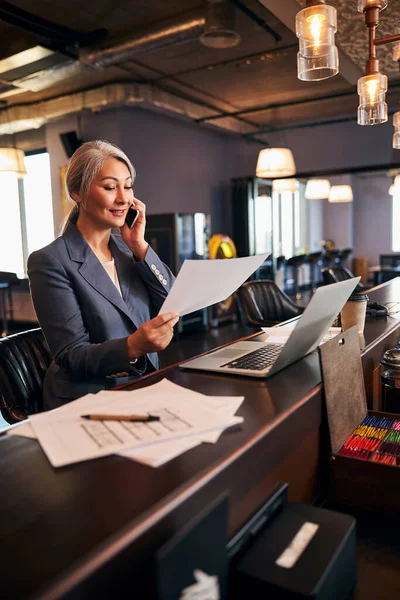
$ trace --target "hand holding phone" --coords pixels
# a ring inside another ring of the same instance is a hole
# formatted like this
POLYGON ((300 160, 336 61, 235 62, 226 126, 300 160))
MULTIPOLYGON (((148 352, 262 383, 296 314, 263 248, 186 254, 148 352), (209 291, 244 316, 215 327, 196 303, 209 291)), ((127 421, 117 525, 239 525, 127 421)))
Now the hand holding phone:
POLYGON ((131 206, 128 210, 125 219, 125 223, 129 226, 127 227, 132 228, 139 214, 139 211, 135 209, 131 206))

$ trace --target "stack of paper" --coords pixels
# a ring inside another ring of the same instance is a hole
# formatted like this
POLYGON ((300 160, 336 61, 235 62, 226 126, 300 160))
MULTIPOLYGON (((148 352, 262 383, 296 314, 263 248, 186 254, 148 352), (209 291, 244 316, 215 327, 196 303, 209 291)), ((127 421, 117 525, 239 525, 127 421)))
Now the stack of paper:
POLYGON ((104 391, 94 395, 90 394, 55 410, 32 415, 29 421, 9 430, 9 434, 37 438, 52 465, 57 467, 115 453, 155 467, 160 465, 191 448, 203 442, 215 443, 224 430, 243 421, 241 417, 234 416, 244 397, 210 397, 181 387, 165 379, 156 384, 136 391, 104 391), (123 415, 128 414, 151 414, 160 417, 159 421, 145 423, 121 421, 94 421, 82 419, 82 415, 95 413, 123 415))

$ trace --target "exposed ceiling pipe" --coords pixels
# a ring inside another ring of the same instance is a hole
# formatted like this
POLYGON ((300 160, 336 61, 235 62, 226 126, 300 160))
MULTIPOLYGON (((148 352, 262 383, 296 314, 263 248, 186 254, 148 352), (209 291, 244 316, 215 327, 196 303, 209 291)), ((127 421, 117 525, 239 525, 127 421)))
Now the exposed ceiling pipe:
MULTIPOLYGON (((24 105, 13 105, 4 110, 0 111, 0 135, 16 133, 32 129, 36 129, 48 122, 65 116, 87 110, 95 112, 105 109, 122 106, 135 106, 154 107, 184 116, 192 120, 196 120, 209 113, 210 108, 168 92, 145 84, 125 83, 118 83, 105 85, 95 89, 73 93, 57 98, 24 105)), ((255 132, 258 128, 239 119, 229 118, 218 120, 217 126, 222 129, 243 135, 247 133, 255 132)))
POLYGON ((95 68, 103 68, 129 60, 138 55, 146 52, 157 51, 178 44, 198 39, 204 30, 205 22, 205 16, 197 14, 190 17, 186 16, 170 25, 160 24, 147 32, 131 38, 123 43, 105 49, 93 50, 82 49, 79 53, 79 58, 82 63, 89 65, 95 68))

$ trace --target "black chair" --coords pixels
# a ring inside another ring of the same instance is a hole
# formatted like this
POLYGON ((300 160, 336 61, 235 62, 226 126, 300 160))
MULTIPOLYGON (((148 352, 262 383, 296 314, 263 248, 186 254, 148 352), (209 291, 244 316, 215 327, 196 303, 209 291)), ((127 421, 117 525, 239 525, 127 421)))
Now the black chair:
POLYGON ((244 283, 237 291, 237 295, 239 307, 243 321, 247 324, 253 327, 267 327, 272 326, 302 314, 304 308, 297 305, 272 281, 268 280, 252 280, 244 283))
MULTIPOLYGON (((333 267, 329 268, 324 268, 322 271, 323 282, 325 285, 341 281, 350 279, 355 277, 349 269, 345 267, 333 267)), ((354 293, 364 293, 367 288, 363 284, 359 283, 355 288, 354 293)))
POLYGON ((52 359, 48 345, 40 328, 30 330, 12 335, 0 339, 0 410, 5 420, 9 423, 15 423, 26 419, 29 414, 37 413, 43 411, 42 400, 42 393, 44 377, 52 359))
POLYGON ((20 280, 15 273, 9 272, 0 272, 0 306, 1 332, 0 331, 1 337, 6 336, 8 332, 8 319, 12 320, 14 317, 13 304, 12 287, 20 284, 20 280))

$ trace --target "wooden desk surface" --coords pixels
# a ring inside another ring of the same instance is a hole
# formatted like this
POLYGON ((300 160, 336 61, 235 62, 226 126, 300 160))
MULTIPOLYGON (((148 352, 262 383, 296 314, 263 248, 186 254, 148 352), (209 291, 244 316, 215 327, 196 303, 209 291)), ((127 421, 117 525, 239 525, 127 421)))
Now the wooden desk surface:
MULTIPOLYGON (((172 367, 130 385, 131 389, 151 384, 165 376, 178 384, 207 394, 219 395, 245 395, 246 399, 238 413, 245 417, 243 425, 225 432, 217 444, 204 444, 187 452, 164 466, 154 469, 121 457, 112 456, 54 470, 36 441, 7 436, 0 437, 0 471, 1 475, 0 514, 1 551, 0 570, 1 598, 121 598, 124 585, 131 587, 135 598, 151 599, 151 556, 159 546, 222 491, 230 490, 229 528, 232 535, 247 520, 279 481, 289 481, 290 499, 311 503, 321 491, 321 389, 318 356, 314 353, 267 380, 187 371, 172 367), (140 587, 143 581, 147 592, 140 587)), ((369 320, 366 324, 363 360, 365 370, 374 369, 378 355, 387 344, 393 346, 397 338, 398 319, 369 320)), ((385 284, 369 294, 370 300, 383 303, 400 297, 400 280, 385 284)))

